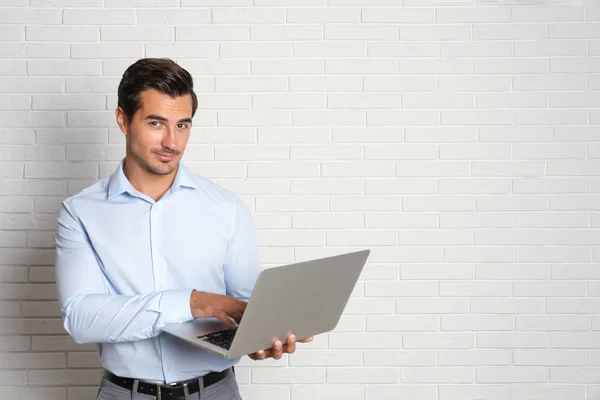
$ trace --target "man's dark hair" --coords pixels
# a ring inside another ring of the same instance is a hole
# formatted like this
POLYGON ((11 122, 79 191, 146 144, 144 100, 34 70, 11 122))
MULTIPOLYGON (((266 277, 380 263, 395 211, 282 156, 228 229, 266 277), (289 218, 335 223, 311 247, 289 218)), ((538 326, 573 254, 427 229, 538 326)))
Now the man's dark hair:
POLYGON ((172 97, 176 97, 190 94, 193 102, 192 113, 192 118, 198 108, 197 97, 193 89, 193 80, 191 74, 172 60, 167 58, 144 58, 138 60, 126 69, 118 87, 118 104, 124 111, 129 123, 130 123, 134 114, 141 106, 141 100, 140 93, 145 90, 150 89, 154 89, 172 97))

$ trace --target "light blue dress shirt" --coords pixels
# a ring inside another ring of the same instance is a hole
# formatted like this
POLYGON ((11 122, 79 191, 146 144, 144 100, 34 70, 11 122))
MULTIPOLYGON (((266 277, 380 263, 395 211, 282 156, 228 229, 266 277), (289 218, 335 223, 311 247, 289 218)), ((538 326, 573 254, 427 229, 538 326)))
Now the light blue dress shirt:
POLYGON ((249 210, 236 195, 216 184, 191 172, 180 162, 178 172, 170 189, 157 201, 136 190, 123 173, 124 159, 113 174, 63 201, 58 220, 56 271, 57 290, 65 328, 76 343, 97 343, 103 367, 117 375, 152 381, 170 383, 229 368, 240 360, 224 360, 160 331, 167 324, 191 320, 190 297, 192 289, 228 295, 248 301, 260 269, 258 251, 253 220, 249 210))

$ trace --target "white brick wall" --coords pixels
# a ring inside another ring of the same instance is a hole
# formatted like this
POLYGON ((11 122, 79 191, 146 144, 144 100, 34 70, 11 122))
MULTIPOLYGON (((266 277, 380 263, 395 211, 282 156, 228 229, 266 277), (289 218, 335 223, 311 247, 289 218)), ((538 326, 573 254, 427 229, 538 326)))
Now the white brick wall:
POLYGON ((113 119, 117 84, 124 69, 138 57, 172 57, 191 71, 196 80, 200 108, 185 159, 191 169, 237 192, 254 213, 259 231, 262 260, 266 267, 368 247, 373 253, 337 329, 279 361, 242 362, 238 374, 246 400, 478 400, 592 400, 600 397, 600 319, 595 315, 600 308, 600 130, 600 8, 595 0, 566 1, 554 6, 477 0, 391 0, 0 0, 0 393, 0 399, 75 400, 93 397, 101 372, 94 346, 74 345, 62 328, 53 279, 53 240, 59 201, 111 172, 123 155, 123 139, 113 119))

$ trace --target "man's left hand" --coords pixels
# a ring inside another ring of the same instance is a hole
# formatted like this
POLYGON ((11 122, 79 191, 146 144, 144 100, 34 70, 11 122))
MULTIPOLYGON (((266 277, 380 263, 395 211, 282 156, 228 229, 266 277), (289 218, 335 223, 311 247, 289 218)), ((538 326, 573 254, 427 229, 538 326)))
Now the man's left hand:
POLYGON ((275 341, 271 349, 261 350, 257 352, 248 355, 251 359, 256 360, 263 360, 267 358, 281 359, 284 353, 290 354, 294 353, 296 349, 296 343, 307 343, 313 341, 313 337, 309 337, 301 340, 296 340, 295 334, 289 334, 286 344, 282 344, 280 340, 275 341))

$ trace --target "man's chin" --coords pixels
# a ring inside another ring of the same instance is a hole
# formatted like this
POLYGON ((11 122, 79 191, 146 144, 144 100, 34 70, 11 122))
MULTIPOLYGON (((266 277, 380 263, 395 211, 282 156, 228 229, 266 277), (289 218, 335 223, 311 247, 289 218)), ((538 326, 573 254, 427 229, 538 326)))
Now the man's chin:
POLYGON ((174 160, 167 163, 162 163, 159 165, 154 165, 149 168, 147 168, 147 171, 156 175, 160 175, 162 176, 171 174, 176 168, 177 162, 178 161, 174 160))

